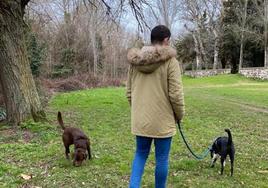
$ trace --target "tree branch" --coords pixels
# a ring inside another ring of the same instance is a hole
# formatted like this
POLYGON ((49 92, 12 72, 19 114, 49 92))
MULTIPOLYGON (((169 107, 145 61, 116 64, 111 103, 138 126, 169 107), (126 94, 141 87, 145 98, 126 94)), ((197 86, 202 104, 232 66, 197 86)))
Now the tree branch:
POLYGON ((140 1, 134 0, 129 0, 129 4, 136 19, 138 23, 138 27, 141 31, 142 33, 144 28, 145 27, 149 28, 149 27, 146 22, 145 19, 145 17, 143 13, 143 9, 142 5, 144 4, 148 6, 150 6, 150 4, 145 0, 138 0, 140 1))
POLYGON ((21 6, 23 10, 24 10, 24 9, 29 2, 31 0, 21 0, 21 6))
POLYGON ((102 2, 105 6, 107 10, 106 14, 109 14, 111 11, 111 7, 103 0, 101 0, 102 2))

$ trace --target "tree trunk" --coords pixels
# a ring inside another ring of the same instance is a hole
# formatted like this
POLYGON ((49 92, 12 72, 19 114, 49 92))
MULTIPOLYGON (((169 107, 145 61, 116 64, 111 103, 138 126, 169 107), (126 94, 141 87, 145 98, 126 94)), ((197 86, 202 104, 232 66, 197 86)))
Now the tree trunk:
POLYGON ((196 68, 197 70, 201 69, 201 57, 199 47, 198 41, 196 36, 194 32, 192 32, 193 37, 194 41, 196 56, 196 68))
POLYGON ((0 75, 7 112, 7 121, 13 125, 16 125, 28 118, 32 118, 36 121, 44 118, 45 116, 32 75, 27 54, 24 33, 24 24, 23 19, 24 9, 28 1, 15 1, 7 0, 0 2, 0 75))
POLYGON ((243 56, 244 42, 244 31, 242 31, 241 40, 240 46, 240 50, 239 65, 239 70, 242 68, 243 64, 243 56))
POLYGON ((169 21, 169 17, 168 2, 169 4, 168 0, 161 0, 163 12, 163 17, 165 26, 171 29, 171 26, 169 21))
POLYGON ((202 62, 206 69, 208 68, 208 60, 205 49, 203 43, 201 36, 200 29, 202 28, 198 29, 197 30, 197 39, 200 46, 200 50, 201 54, 202 62))
POLYGON ((243 60, 244 44, 244 36, 245 32, 244 32, 246 24, 247 14, 247 12, 248 0, 246 0, 245 3, 244 10, 244 14, 242 18, 242 31, 241 38, 240 51, 239 66, 239 71, 242 68, 243 64, 243 60))
POLYGON ((94 76, 97 76, 98 70, 98 54, 96 38, 96 33, 94 29, 93 27, 93 29, 90 35, 91 35, 91 41, 93 53, 93 72, 94 76))
POLYGON ((218 59, 219 53, 219 37, 217 32, 216 29, 213 29, 213 33, 215 38, 214 49, 214 59, 213 66, 213 70, 216 70, 219 66, 219 57, 218 59))
POLYGON ((89 27, 90 27, 89 29, 91 41, 91 43, 93 54, 93 72, 94 76, 97 76, 98 72, 98 57, 97 40, 96 41, 97 33, 97 17, 96 13, 97 15, 96 9, 92 9, 91 16, 89 20, 89 27))
POLYGON ((265 40, 265 56, 264 63, 264 67, 268 67, 268 0, 266 0, 264 1, 265 15, 264 21, 265 27, 265 33, 264 31, 265 38, 264 36, 265 40))

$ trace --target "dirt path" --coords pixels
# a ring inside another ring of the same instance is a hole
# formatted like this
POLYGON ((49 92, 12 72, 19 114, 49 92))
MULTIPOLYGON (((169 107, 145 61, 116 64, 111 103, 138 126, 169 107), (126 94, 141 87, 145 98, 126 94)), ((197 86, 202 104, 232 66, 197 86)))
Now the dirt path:
POLYGON ((230 87, 245 86, 266 86, 267 88, 261 88, 264 89, 268 89, 268 85, 267 83, 246 83, 240 82, 242 83, 228 84, 217 84, 213 85, 209 84, 209 85, 198 86, 194 86, 184 87, 188 89, 189 87, 189 89, 196 88, 200 89, 201 88, 217 88, 230 87))
POLYGON ((227 99, 220 99, 222 100, 226 101, 225 102, 239 106, 242 108, 249 110, 251 110, 256 112, 267 113, 268 115, 268 108, 256 106, 251 104, 248 104, 240 102, 234 101, 229 99, 225 100, 227 99))
POLYGON ((213 98, 215 100, 221 101, 227 103, 235 105, 247 110, 251 110, 251 111, 264 113, 268 114, 268 108, 264 107, 256 106, 258 105, 249 104, 242 102, 237 101, 232 99, 228 99, 223 97, 218 96, 214 96, 207 94, 201 94, 203 95, 199 95, 198 97, 205 98, 205 99, 209 99, 213 98))

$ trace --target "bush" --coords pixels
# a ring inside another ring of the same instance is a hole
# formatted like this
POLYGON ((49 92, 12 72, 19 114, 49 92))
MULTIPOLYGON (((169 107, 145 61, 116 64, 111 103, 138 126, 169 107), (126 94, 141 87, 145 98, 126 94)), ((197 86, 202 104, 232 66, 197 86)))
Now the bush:
POLYGON ((70 91, 86 89, 100 87, 117 86, 125 86, 124 82, 120 79, 116 79, 99 77, 94 76, 91 74, 81 74, 83 75, 72 76, 67 78, 49 79, 42 79, 41 82, 42 84, 50 95, 54 92, 70 91))
POLYGON ((33 75, 38 76, 40 72, 40 67, 42 64, 44 59, 45 53, 44 54, 45 49, 44 45, 39 44, 37 40, 37 38, 34 34, 30 32, 30 33, 27 37, 26 43, 27 43, 28 56, 30 63, 30 65, 32 72, 33 75))
POLYGON ((52 78, 55 78, 66 77, 72 74, 73 74, 73 70, 71 68, 67 68, 63 66, 65 65, 54 65, 54 66, 53 70, 54 69, 52 73, 52 78))

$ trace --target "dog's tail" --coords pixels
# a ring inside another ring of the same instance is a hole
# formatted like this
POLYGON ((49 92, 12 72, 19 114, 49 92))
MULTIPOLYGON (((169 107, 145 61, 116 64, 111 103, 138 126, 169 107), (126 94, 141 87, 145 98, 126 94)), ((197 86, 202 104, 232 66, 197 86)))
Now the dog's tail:
POLYGON ((65 128, 62 118, 61 112, 58 112, 58 114, 57 119, 59 124, 64 131, 65 128))
POLYGON ((232 137, 231 132, 229 129, 225 129, 225 133, 226 131, 228 135, 228 145, 231 145, 232 141, 232 137))

